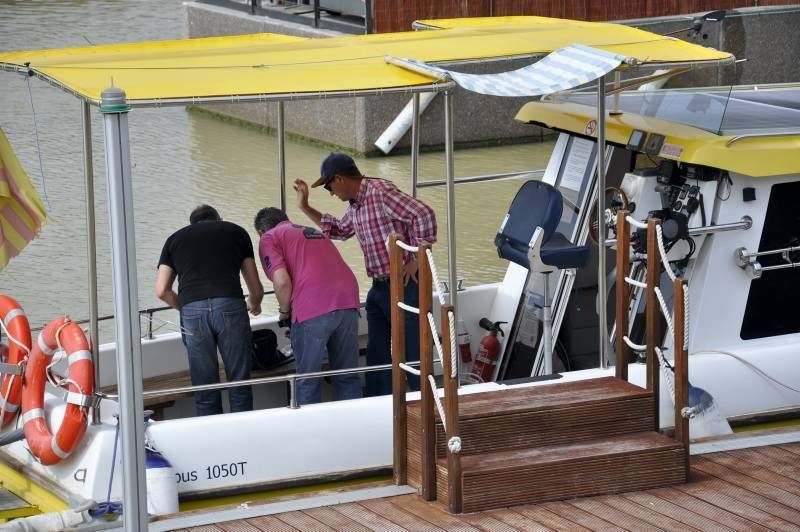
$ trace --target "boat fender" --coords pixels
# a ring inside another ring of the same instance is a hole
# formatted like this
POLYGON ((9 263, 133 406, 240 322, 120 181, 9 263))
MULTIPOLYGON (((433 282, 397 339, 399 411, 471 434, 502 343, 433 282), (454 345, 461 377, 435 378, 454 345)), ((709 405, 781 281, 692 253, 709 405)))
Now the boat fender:
POLYGON ((168 460, 159 451, 145 446, 146 483, 147 489, 147 501, 148 513, 152 515, 164 515, 179 512, 178 490, 175 472, 168 460))
MULTIPOLYGON (((23 366, 31 350, 31 333, 29 323, 25 314, 21 307, 13 298, 0 294, 0 319, 2 323, 2 328, 8 337, 8 345, 0 347, 0 361, 10 365, 23 366)), ((0 428, 5 427, 14 419, 19 409, 22 386, 22 375, 17 375, 0 371, 0 412, 2 416, 0 420, 0 428)))
POLYGON ((68 457, 76 448, 86 430, 89 410, 94 398, 94 368, 90 345, 82 329, 66 317, 60 317, 48 324, 41 332, 31 352, 25 372, 22 394, 22 419, 25 436, 31 452, 43 465, 53 465, 68 457), (60 346, 64 349, 68 357, 68 378, 64 380, 68 387, 64 416, 56 434, 52 434, 45 419, 44 404, 44 394, 48 368, 56 351, 60 346))

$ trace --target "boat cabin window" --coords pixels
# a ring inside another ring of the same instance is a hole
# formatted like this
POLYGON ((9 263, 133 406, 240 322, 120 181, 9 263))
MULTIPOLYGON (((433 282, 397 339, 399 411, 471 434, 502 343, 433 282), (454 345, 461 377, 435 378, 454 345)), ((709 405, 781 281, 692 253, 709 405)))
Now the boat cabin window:
MULTIPOLYGON (((760 279, 752 279, 740 334, 742 340, 748 340, 800 332, 800 267, 765 271, 760 279)), ((800 211, 797 206, 800 195, 800 181, 773 185, 771 192, 758 251, 760 252, 800 246, 800 211)), ((769 255, 760 256, 759 261, 763 267, 785 264, 789 261, 800 262, 800 252, 769 255)))

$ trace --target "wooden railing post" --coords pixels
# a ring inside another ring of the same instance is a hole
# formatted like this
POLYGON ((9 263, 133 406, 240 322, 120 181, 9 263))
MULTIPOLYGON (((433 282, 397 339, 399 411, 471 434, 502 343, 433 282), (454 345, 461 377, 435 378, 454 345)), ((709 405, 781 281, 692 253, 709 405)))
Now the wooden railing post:
POLYGON ((686 348, 686 336, 688 332, 685 327, 685 320, 686 312, 684 295, 687 288, 687 280, 678 278, 674 281, 674 343, 673 347, 674 357, 675 410, 675 439, 688 449, 689 443, 689 419, 682 416, 681 411, 689 406, 688 367, 688 352, 686 348))
POLYGON ((428 314, 432 308, 432 277, 431 268, 427 258, 427 251, 431 247, 427 243, 419 246, 418 257, 419 314, 420 342, 420 387, 421 401, 420 408, 421 430, 420 438, 421 444, 421 495, 423 499, 430 501, 436 499, 436 471, 435 426, 433 394, 427 377, 433 373, 433 355, 432 333, 428 319, 428 314))
POLYGON ((406 360, 405 349, 405 320, 404 311, 398 307, 398 302, 403 301, 404 286, 403 252, 396 243, 401 238, 397 233, 389 236, 390 267, 391 337, 392 372, 393 409, 393 473, 395 485, 407 485, 407 419, 406 396, 406 374, 398 365, 406 360))
POLYGON ((622 338, 628 334, 628 322, 631 288, 624 279, 630 269, 630 229, 626 218, 628 211, 620 210, 617 214, 616 277, 616 299, 615 303, 616 333, 615 343, 616 377, 626 381, 628 377, 628 365, 630 361, 630 348, 622 338))
POLYGON ((648 219, 647 240, 646 309, 646 377, 647 389, 652 391, 654 400, 654 430, 658 431, 660 427, 660 364, 654 348, 662 342, 660 307, 654 289, 659 286, 661 270, 661 263, 657 239, 656 227, 659 222, 655 218, 648 219))
POLYGON ((454 313, 453 305, 444 305, 441 309, 441 329, 443 333, 442 345, 443 355, 442 359, 444 378, 446 430, 448 473, 448 495, 449 509, 451 513, 457 514, 462 512, 463 504, 461 474, 460 448, 454 451, 450 449, 450 443, 453 438, 460 438, 459 429, 458 386, 457 364, 454 377, 454 369, 451 354, 454 339, 451 334, 449 313, 454 313))

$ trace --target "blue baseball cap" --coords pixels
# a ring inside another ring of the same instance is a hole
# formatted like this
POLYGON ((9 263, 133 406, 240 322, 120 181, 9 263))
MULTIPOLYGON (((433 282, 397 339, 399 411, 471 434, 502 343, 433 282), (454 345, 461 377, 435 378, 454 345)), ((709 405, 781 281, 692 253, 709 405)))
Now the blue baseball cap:
POLYGON ((327 184, 332 181, 337 174, 354 175, 359 173, 358 169, 352 157, 343 153, 337 152, 331 152, 323 161, 320 170, 320 178, 311 185, 312 188, 327 184))

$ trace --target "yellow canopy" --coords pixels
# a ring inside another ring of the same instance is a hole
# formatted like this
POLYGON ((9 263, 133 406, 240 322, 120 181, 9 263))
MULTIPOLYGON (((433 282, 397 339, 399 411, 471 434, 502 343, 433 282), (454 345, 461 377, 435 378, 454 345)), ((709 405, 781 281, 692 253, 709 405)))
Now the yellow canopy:
POLYGON ((158 100, 355 91, 431 85, 431 78, 385 63, 386 55, 430 62, 492 58, 548 53, 576 42, 637 59, 644 64, 720 62, 732 59, 730 54, 617 24, 596 23, 536 17, 499 17, 432 21, 422 21, 425 26, 443 28, 424 31, 314 39, 264 34, 127 44, 0 54, 0 69, 24 70, 26 63, 37 74, 90 101, 99 101, 101 91, 112 85, 124 89, 130 103, 158 100))
MULTIPOLYGON (((695 127, 675 122, 628 112, 606 116, 606 141, 626 146, 633 129, 664 135, 665 139, 659 156, 687 163, 708 166, 755 177, 800 173, 800 134, 792 136, 767 136, 742 139, 734 142, 729 142, 737 135, 720 135, 695 127)), ((515 118, 520 121, 541 124, 550 128, 584 135, 597 129, 589 123, 595 123, 597 116, 596 107, 569 102, 558 103, 548 102, 531 102, 522 107, 515 118)))

